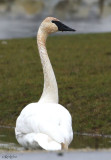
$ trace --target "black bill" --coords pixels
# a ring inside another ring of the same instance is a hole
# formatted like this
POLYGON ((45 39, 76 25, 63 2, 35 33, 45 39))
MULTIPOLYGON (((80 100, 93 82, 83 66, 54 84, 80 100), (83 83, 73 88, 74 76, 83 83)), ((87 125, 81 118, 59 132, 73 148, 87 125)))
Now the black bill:
POLYGON ((69 27, 59 21, 56 21, 52 20, 52 23, 55 23, 58 28, 59 31, 76 31, 76 30, 69 27))

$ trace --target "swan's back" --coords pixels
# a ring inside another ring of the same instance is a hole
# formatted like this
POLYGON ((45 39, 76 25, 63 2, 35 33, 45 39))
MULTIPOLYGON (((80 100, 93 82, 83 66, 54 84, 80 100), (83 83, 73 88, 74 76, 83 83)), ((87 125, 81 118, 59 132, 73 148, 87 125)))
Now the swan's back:
MULTIPOLYGON (((45 135, 41 137, 43 140, 43 137, 47 139, 46 136, 48 136, 48 138, 52 140, 56 143, 56 142, 60 144, 61 145, 62 143, 65 144, 69 145, 72 140, 73 136, 72 127, 72 122, 71 117, 69 113, 63 106, 59 104, 49 103, 41 103, 37 102, 39 103, 32 103, 26 106, 22 111, 16 122, 16 126, 15 131, 18 142, 20 138, 20 136, 25 135, 27 135, 31 133, 35 135, 31 135, 32 138, 34 136, 34 139, 36 139, 36 134, 38 134, 40 133, 45 135)), ((39 135, 39 139, 40 141, 40 136, 42 135, 39 135)), ((45 141, 44 139, 44 141, 43 144, 45 141)), ((54 150, 56 150, 55 148, 54 150)), ((29 137, 28 138, 29 140, 29 137)), ((53 145, 54 147, 54 144, 53 145)))

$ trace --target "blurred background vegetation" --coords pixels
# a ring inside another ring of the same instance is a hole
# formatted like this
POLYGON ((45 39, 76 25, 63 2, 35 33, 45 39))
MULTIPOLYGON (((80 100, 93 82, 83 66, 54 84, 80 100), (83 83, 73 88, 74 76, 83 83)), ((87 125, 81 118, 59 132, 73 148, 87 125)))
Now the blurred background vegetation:
POLYGON ((8 14, 23 15, 30 15, 37 16, 40 18, 44 16, 50 15, 54 15, 62 19, 73 20, 71 19, 78 18, 83 18, 96 17, 107 16, 111 14, 111 1, 109 0, 0 0, 0 14, 3 14, 1 15, 8 13, 8 14))

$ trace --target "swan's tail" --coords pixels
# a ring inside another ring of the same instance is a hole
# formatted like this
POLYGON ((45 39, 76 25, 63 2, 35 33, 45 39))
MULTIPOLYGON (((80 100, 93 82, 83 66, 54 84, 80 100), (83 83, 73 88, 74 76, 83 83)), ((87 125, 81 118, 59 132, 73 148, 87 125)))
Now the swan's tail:
POLYGON ((48 135, 40 133, 38 133, 35 139, 42 148, 46 150, 51 150, 49 151, 54 150, 61 150, 61 146, 62 148, 61 144, 51 139, 48 135))
POLYGON ((23 135, 25 134, 19 134, 17 135, 16 133, 16 137, 19 143, 20 144, 27 149, 33 149, 42 148, 46 150, 52 151, 61 150, 62 146, 61 144, 57 142, 52 139, 47 135, 42 133, 31 133, 27 134, 23 135))

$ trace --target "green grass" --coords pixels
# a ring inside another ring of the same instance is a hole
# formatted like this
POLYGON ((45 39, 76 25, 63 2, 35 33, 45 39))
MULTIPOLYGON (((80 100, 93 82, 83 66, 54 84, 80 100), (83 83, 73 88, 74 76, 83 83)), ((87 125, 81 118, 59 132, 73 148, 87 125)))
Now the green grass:
MULTIPOLYGON (((52 63, 56 76, 58 82, 60 103, 67 108, 70 112, 73 118, 73 129, 76 131, 85 132, 89 132, 107 134, 111 134, 111 32, 106 34, 83 34, 77 35, 57 36, 49 37, 47 41, 47 47, 50 59, 52 63)), ((29 103, 38 101, 41 95, 43 86, 43 76, 42 69, 38 52, 36 44, 36 38, 27 39, 7 40, 7 44, 2 44, 2 41, 0 41, 0 125, 8 125, 15 126, 15 122, 17 117, 22 109, 29 103)))

